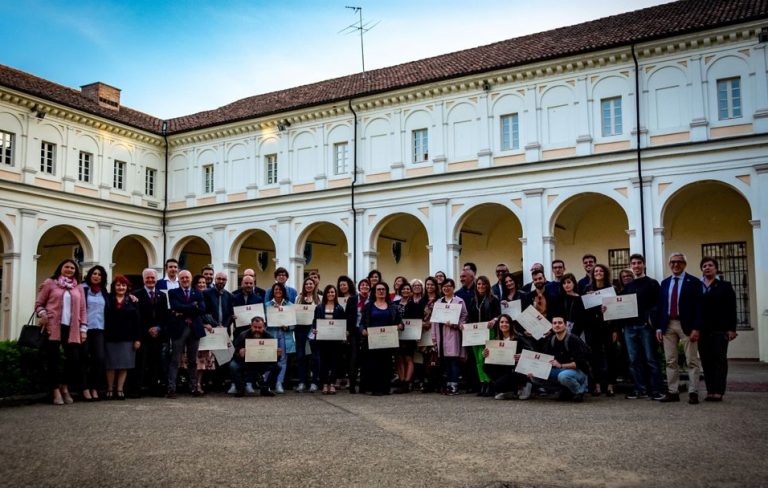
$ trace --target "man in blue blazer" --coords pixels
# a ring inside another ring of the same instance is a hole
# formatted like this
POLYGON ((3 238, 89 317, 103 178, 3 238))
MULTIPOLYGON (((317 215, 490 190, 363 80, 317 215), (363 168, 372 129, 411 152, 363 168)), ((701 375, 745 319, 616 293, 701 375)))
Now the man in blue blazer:
POLYGON ((197 381, 197 373, 196 362, 199 343, 199 339, 205 336, 205 327, 201 318, 206 311, 204 298, 200 292, 192 287, 192 276, 189 271, 185 270, 179 273, 179 288, 169 290, 168 295, 170 306, 166 331, 172 342, 172 352, 169 366, 167 398, 176 398, 176 383, 180 358, 185 346, 187 351, 188 364, 189 384, 194 388, 192 392, 194 396, 202 396, 201 392, 196 389, 197 381))
POLYGON ((669 264, 672 275, 663 280, 661 284, 656 313, 656 339, 663 344, 666 360, 666 369, 668 392, 660 402, 676 402, 680 400, 679 392, 678 342, 682 341, 687 363, 689 379, 688 388, 690 404, 699 404, 698 389, 700 370, 698 354, 698 343, 702 322, 702 286, 700 280, 685 272, 687 261, 683 253, 672 253, 669 258, 669 264))

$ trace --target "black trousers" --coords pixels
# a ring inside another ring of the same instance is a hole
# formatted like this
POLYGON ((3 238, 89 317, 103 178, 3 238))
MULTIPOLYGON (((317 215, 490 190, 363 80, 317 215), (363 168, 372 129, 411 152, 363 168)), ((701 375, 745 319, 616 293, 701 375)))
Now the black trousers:
POLYGON ((338 378, 339 374, 339 365, 343 350, 342 343, 337 341, 315 341, 311 344, 317 350, 319 358, 318 364, 319 372, 319 382, 324 385, 329 384, 334 384, 338 378))
POLYGON ((699 353, 704 374, 706 387, 708 394, 714 394, 725 395, 728 369, 727 353, 729 341, 726 332, 705 332, 701 334, 699 342, 699 353))
POLYGON ((105 357, 104 330, 93 329, 87 332, 87 340, 82 349, 81 366, 82 364, 82 380, 83 388, 99 390, 104 389, 106 385, 105 376, 105 357))
POLYGON ((81 382, 82 372, 80 364, 80 358, 81 344, 68 342, 70 326, 61 326, 61 340, 57 341, 49 340, 45 342, 44 348, 46 360, 46 371, 49 389, 52 390, 58 388, 63 384, 69 386, 74 390, 78 390, 82 387, 81 382), (63 371, 61 365, 61 351, 62 347, 64 351, 64 360, 63 371))
POLYGON ((166 391, 168 372, 169 340, 163 337, 158 337, 154 338, 146 334, 142 339, 140 348, 136 352, 136 361, 135 368, 128 371, 126 389, 132 393, 140 393, 142 389, 146 388, 152 393, 162 393, 166 391))
POLYGON ((367 363, 365 384, 371 392, 387 394, 390 392, 390 384, 392 377, 393 356, 395 349, 376 349, 372 350, 368 349, 366 355, 367 363))

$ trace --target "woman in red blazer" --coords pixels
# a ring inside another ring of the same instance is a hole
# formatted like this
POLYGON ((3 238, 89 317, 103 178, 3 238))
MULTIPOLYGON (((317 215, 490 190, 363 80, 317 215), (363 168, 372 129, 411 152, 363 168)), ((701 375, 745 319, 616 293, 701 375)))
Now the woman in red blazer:
POLYGON ((86 302, 83 290, 79 285, 81 275, 77 263, 71 259, 66 259, 59 264, 51 278, 45 280, 40 289, 35 302, 35 310, 47 339, 44 347, 47 365, 47 374, 54 405, 72 404, 73 401, 68 388, 69 384, 76 385, 78 381, 80 344, 86 340, 87 330, 87 321, 86 302), (60 349, 63 345, 65 359, 63 376, 59 371, 60 349))

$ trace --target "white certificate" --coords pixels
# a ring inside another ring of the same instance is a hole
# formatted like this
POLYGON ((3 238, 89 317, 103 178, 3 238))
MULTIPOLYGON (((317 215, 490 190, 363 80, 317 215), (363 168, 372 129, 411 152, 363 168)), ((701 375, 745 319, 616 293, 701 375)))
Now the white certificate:
POLYGON ((235 352, 235 349, 231 341, 227 341, 227 348, 222 350, 211 350, 212 354, 214 355, 219 366, 222 366, 228 363, 232 358, 235 352))
POLYGON ((602 289, 581 296, 585 309, 601 306, 603 297, 609 297, 616 296, 613 286, 602 289))
POLYGON ((399 341, 398 326, 385 326, 383 327, 375 327, 367 329, 368 335, 368 343, 369 349, 378 349, 397 348, 399 345, 399 341))
POLYGON ((296 325, 311 325, 314 319, 314 312, 317 305, 309 304, 298 304, 294 305, 296 320, 296 325))
POLYGON ((277 362, 277 339, 245 339, 245 346, 246 351, 245 356, 245 362, 277 362))
POLYGON ((290 305, 278 306, 277 307, 271 306, 267 308, 268 317, 267 318, 267 324, 269 327, 292 326, 296 325, 296 316, 294 307, 290 305))
POLYGON ((215 327, 212 332, 206 331, 206 337, 200 338, 199 343, 198 350, 202 351, 221 350, 227 350, 229 341, 229 337, 227 329, 223 327, 215 327))
POLYGON ((464 327, 462 331, 462 347, 485 345, 489 338, 489 330, 486 322, 479 322, 477 323, 470 323, 464 324, 464 327))
POLYGON ((546 332, 550 330, 553 325, 531 305, 517 317, 517 322, 522 326, 537 340, 542 338, 546 332))
POLYGON ((602 297, 602 304, 607 308, 603 315, 604 320, 614 320, 628 318, 633 318, 638 316, 638 310, 636 294, 629 294, 625 295, 612 297, 602 297))
POLYGON ((264 304, 259 302, 258 304, 246 305, 233 307, 235 322, 235 327, 249 326, 253 317, 258 316, 264 318, 265 316, 264 304))
POLYGON ((337 300, 339 304, 342 308, 346 308, 346 305, 349 299, 349 297, 338 297, 337 300))
POLYGON ((422 336, 422 329, 423 321, 419 319, 403 319, 404 329, 399 332, 399 340, 420 340, 422 336))
POLYGON ((544 379, 548 379, 552 366, 550 362, 554 359, 554 356, 535 352, 527 349, 523 349, 515 370, 518 373, 526 375, 530 373, 537 378, 544 379))
POLYGON ((433 308, 431 318, 431 322, 444 323, 459 324, 460 316, 462 308, 462 304, 458 303, 450 303, 436 302, 433 308))
POLYGON ((416 343, 418 347, 430 347, 434 345, 432 338, 432 330, 427 330, 422 332, 420 340, 416 343))
POLYGON ((316 323, 317 334, 316 335, 316 340, 342 341, 346 340, 346 320, 326 319, 318 319, 316 323))
POLYGON ((521 305, 521 300, 517 300, 511 301, 501 300, 501 314, 508 314, 513 320, 517 320, 517 317, 521 314, 522 310, 521 305))
POLYGON ((515 355, 517 348, 517 342, 508 340, 490 340, 486 342, 486 347, 489 352, 488 357, 485 358, 485 364, 509 365, 510 366, 515 365, 515 355))

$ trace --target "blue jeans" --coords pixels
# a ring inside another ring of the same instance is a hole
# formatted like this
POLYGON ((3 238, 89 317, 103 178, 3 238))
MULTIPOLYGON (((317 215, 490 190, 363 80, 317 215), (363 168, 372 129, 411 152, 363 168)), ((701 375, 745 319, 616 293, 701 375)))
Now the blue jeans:
POLYGON ((443 363, 443 370, 446 375, 447 379, 447 383, 452 384, 457 384, 458 382, 461 370, 460 357, 444 357, 440 359, 443 363))
POLYGON ((246 363, 243 361, 233 360, 229 362, 230 376, 238 391, 243 391, 246 382, 252 383, 254 387, 263 388, 268 385, 274 385, 276 378, 276 372, 278 368, 277 363, 246 363), (268 383, 265 383, 264 377, 268 372, 268 383))
POLYGON ((660 393, 663 391, 661 378, 661 372, 659 364, 656 357, 656 350, 657 344, 654 331, 649 327, 645 325, 632 325, 624 327, 624 336, 627 347, 630 365, 630 371, 632 376, 636 392, 646 394, 647 390, 644 371, 645 373, 646 366, 650 374, 650 384, 652 393, 660 393))
POLYGON ((576 369, 563 369, 552 367, 549 377, 549 381, 560 385, 568 389, 573 394, 583 394, 587 392, 587 375, 580 370, 576 369))

